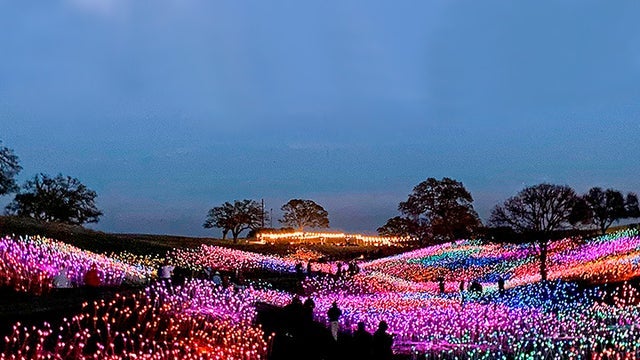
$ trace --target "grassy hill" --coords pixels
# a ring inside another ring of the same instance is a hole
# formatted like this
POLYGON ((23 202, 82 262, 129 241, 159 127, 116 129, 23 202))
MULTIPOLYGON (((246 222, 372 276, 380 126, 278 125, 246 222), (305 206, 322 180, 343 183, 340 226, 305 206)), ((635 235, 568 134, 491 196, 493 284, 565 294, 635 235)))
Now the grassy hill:
POLYGON ((221 240, 213 238, 202 238, 162 235, 138 234, 114 234, 88 229, 83 227, 59 223, 43 223, 32 219, 9 216, 0 216, 0 234, 31 235, 41 235, 59 240, 89 251, 104 253, 127 251, 137 254, 163 254, 167 251, 177 247, 186 247, 190 248, 197 247, 203 244, 219 244, 221 240))

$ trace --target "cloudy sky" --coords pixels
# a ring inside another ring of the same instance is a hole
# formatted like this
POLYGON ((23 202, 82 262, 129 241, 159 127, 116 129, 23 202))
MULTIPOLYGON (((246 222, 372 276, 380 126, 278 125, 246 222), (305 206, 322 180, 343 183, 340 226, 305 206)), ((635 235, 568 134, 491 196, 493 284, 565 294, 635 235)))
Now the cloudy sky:
POLYGON ((525 186, 545 182, 568 184, 582 192, 595 185, 640 193, 640 1, 366 1, 332 0, 312 1, 78 0, 33 2, 0 0, 0 140, 19 155, 24 169, 19 177, 20 183, 39 172, 75 176, 98 193, 98 205, 106 215, 93 227, 106 231, 196 235, 219 234, 201 228, 207 209, 232 199, 263 199, 278 218, 280 206, 293 197, 313 199, 329 211, 332 228, 371 232, 397 213, 396 207, 418 183, 429 177, 452 177, 464 183, 474 196, 477 210, 485 221, 494 205, 525 186))

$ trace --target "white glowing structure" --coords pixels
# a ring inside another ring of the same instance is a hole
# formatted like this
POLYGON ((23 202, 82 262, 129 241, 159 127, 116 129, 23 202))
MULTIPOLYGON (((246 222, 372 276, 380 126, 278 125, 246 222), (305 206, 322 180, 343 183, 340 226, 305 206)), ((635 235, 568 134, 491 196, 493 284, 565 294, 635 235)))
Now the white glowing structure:
POLYGON ((279 242, 300 243, 298 242, 309 243, 323 243, 327 241, 335 242, 342 240, 346 243, 353 243, 361 245, 385 246, 402 246, 414 240, 413 238, 409 237, 383 236, 374 236, 358 234, 350 234, 339 232, 313 232, 294 231, 290 232, 264 233, 257 233, 257 240, 261 242, 272 243, 279 242))

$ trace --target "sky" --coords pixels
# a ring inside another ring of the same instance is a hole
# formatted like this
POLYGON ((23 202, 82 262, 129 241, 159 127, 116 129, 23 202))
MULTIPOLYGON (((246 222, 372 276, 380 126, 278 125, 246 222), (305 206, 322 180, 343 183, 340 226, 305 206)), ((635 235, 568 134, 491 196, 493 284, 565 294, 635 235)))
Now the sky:
MULTIPOLYGON (((19 156, 23 169, 18 178, 20 184, 37 173, 73 175, 98 193, 97 205, 105 214, 93 228, 110 232, 219 236, 220 232, 202 228, 208 208, 237 199, 265 199, 265 208, 273 211, 276 227, 282 205, 292 198, 311 199, 328 209, 331 226, 336 230, 372 233, 397 213, 397 207, 418 183, 430 177, 450 177, 461 181, 475 198, 474 206, 483 220, 488 220, 492 207, 526 186, 544 182, 570 185, 581 193, 596 185, 640 193, 640 29, 638 1, 495 1, 491 0, 373 1, 327 0, 318 1, 92 0, 26 1, 0 0, 0 135, 0 139, 19 156)), ((5 195, 0 206, 12 200, 5 195)))

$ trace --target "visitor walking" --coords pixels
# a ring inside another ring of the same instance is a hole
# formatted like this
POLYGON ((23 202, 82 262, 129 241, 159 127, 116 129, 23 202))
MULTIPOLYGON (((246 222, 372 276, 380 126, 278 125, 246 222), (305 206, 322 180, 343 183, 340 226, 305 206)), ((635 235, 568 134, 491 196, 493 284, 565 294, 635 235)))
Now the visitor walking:
POLYGON ((338 324, 339 319, 342 314, 342 311, 338 308, 337 303, 335 300, 332 304, 331 308, 328 310, 327 315, 328 318, 330 323, 330 328, 332 336, 333 337, 336 342, 338 338, 339 322, 338 324))

